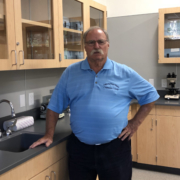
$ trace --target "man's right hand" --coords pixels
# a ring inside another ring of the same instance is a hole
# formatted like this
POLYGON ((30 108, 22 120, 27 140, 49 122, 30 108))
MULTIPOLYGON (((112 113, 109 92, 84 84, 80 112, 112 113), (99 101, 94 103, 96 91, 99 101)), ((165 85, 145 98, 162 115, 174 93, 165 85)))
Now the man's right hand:
POLYGON ((44 144, 46 145, 46 147, 50 146, 51 143, 52 145, 53 139, 54 138, 52 138, 47 135, 45 135, 45 136, 41 138, 37 141, 35 142, 29 147, 30 149, 34 148, 39 145, 44 144))

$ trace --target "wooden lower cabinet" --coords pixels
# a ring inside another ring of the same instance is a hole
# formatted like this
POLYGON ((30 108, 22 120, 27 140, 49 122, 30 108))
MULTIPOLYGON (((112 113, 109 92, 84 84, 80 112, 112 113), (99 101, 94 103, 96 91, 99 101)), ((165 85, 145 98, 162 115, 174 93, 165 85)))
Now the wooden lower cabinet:
POLYGON ((45 179, 46 176, 52 177, 51 178, 51 180, 69 180, 68 173, 68 164, 67 166, 68 160, 68 156, 66 150, 66 141, 63 142, 51 148, 46 151, 27 161, 12 169, 1 175, 0 176, 0 180, 41 180, 49 180, 49 178, 48 177, 45 179), (56 179, 55 178, 55 173, 56 175, 56 179))
MULTIPOLYGON (((132 137, 131 140, 131 147, 132 161, 136 162, 137 160, 137 132, 135 132, 132 137)), ((132 104, 131 107, 131 119, 134 117, 137 112, 137 105, 136 104, 132 104)))
POLYGON ((46 178, 47 175, 47 180, 49 179, 48 176, 49 176, 50 178, 49 173, 48 169, 45 170, 34 177, 29 180, 45 180, 46 178))
POLYGON ((166 116, 157 116, 157 165, 162 166, 178 168, 180 168, 180 117, 166 116))
POLYGON ((136 147, 137 155, 137 159, 132 160, 139 163, 169 167, 176 168, 180 168, 180 129, 180 107, 178 106, 164 106, 156 105, 154 109, 149 114, 143 122, 139 127, 137 131, 137 137, 136 139, 134 138, 131 144, 135 149, 136 147))
POLYGON ((155 115, 148 115, 141 125, 140 126, 137 132, 137 162, 141 163, 148 164, 156 165, 156 130, 155 119, 155 115))
POLYGON ((50 168, 45 169, 45 170, 29 180, 47 180, 45 179, 49 180, 50 177, 50 180, 68 180, 68 160, 66 155, 65 157, 49 167, 50 168))
POLYGON ((65 156, 65 157, 56 163, 49 167, 49 172, 51 179, 52 180, 67 180, 69 179, 68 166, 68 156, 65 156))

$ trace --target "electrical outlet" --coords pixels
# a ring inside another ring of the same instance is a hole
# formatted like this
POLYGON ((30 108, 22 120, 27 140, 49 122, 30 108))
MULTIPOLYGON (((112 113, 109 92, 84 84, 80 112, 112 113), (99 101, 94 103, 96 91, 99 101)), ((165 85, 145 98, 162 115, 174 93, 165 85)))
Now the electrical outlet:
POLYGON ((34 105, 34 93, 29 93, 29 106, 34 105))
POLYGON ((163 87, 165 87, 166 89, 167 85, 167 80, 165 79, 161 79, 162 88, 163 87))
POLYGON ((23 95, 20 95, 20 107, 24 107, 25 105, 25 94, 21 94, 23 95))
POLYGON ((149 79, 149 83, 154 86, 154 79, 149 79))

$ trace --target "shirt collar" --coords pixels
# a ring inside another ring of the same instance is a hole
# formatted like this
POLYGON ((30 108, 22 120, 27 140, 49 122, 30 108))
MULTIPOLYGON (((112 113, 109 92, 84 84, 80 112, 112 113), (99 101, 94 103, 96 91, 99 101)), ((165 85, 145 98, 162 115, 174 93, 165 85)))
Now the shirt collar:
MULTIPOLYGON (((88 70, 86 69, 91 69, 88 62, 87 57, 83 62, 82 60, 81 69, 88 70)), ((111 60, 107 57, 106 63, 104 65, 103 69, 111 69, 112 68, 112 64, 111 60)))

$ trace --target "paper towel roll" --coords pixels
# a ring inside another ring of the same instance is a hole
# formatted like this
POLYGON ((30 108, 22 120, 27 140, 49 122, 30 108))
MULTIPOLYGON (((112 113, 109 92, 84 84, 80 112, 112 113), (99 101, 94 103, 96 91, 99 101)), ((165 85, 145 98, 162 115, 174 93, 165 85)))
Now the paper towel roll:
POLYGON ((17 120, 16 125, 12 127, 10 127, 14 122, 16 118, 9 120, 4 122, 3 125, 4 130, 8 130, 7 129, 9 126, 12 131, 17 131, 28 127, 34 124, 34 118, 31 116, 21 116, 23 117, 18 117, 17 120))

